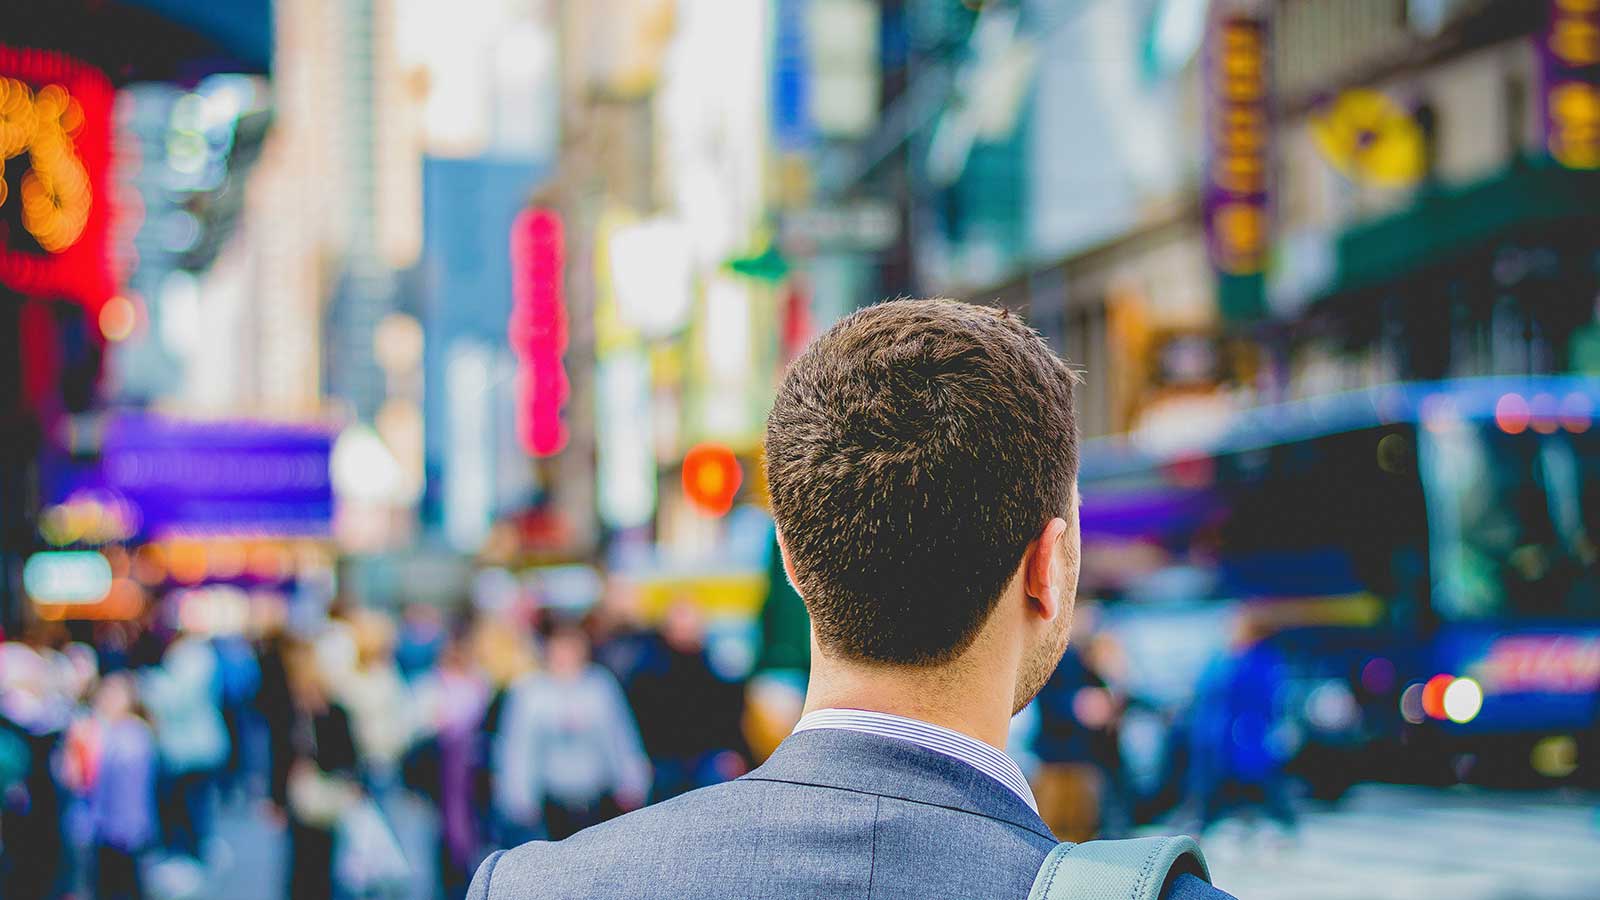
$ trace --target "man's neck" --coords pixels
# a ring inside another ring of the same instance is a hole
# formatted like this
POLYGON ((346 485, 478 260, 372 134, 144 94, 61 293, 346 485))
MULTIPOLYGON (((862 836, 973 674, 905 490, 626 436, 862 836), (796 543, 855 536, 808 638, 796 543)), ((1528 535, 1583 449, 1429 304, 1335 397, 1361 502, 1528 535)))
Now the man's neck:
POLYGON ((858 709, 897 715, 944 727, 973 737, 1004 751, 1007 740, 1014 683, 991 671, 985 672, 960 661, 940 667, 906 667, 870 665, 826 659, 813 646, 813 663, 804 712, 833 708, 858 709))

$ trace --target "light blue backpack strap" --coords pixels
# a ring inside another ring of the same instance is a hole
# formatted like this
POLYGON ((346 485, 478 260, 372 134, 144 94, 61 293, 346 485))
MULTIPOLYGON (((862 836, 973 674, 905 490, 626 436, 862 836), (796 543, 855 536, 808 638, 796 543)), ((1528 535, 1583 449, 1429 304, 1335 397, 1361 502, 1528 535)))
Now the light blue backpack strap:
POLYGON ((1209 882, 1209 873, 1203 854, 1194 839, 1187 836, 1094 841, 1079 844, 1061 843, 1049 854, 1036 877, 1028 900, 1157 900, 1170 873, 1176 867, 1190 871, 1209 882))

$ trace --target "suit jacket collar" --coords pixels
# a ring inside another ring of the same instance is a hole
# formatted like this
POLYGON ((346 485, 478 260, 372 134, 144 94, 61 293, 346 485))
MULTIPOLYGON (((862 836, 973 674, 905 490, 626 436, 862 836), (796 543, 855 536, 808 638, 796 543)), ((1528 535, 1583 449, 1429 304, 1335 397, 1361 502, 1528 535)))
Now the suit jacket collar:
POLYGON ((1055 842, 1054 835, 1034 810, 1001 783, 965 762, 902 740, 866 733, 834 729, 817 729, 793 734, 783 741, 769 760, 743 778, 836 788, 955 809, 1013 824, 1055 842))

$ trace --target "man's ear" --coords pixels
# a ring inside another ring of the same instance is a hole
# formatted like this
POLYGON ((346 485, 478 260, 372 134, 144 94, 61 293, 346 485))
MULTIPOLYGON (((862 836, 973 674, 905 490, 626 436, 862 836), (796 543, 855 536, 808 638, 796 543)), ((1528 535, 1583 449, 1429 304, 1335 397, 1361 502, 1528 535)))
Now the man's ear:
POLYGON ((1072 600, 1070 587, 1064 577, 1063 555, 1069 552, 1064 543, 1063 538, 1069 527, 1065 519, 1057 517, 1047 523, 1036 540, 1031 544, 1025 559, 1024 585, 1026 596, 1038 604, 1039 613, 1044 620, 1053 621, 1060 615, 1064 614, 1072 600))
POLYGON ((788 583, 795 593, 803 598, 794 571, 781 529, 775 531, 778 549, 788 583))

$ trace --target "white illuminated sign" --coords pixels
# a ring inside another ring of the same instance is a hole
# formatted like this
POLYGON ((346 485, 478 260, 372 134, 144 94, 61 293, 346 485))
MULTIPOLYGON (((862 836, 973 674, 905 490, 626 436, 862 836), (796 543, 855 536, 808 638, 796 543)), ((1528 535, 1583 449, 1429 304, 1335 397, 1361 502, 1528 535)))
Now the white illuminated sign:
POLYGON ((24 588, 36 603, 86 604, 99 602, 106 597, 112 586, 113 574, 109 563, 101 553, 90 551, 61 551, 36 553, 25 563, 23 573, 24 588))

